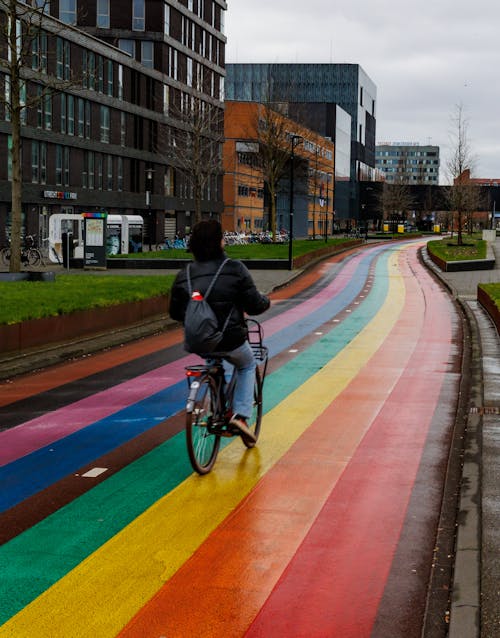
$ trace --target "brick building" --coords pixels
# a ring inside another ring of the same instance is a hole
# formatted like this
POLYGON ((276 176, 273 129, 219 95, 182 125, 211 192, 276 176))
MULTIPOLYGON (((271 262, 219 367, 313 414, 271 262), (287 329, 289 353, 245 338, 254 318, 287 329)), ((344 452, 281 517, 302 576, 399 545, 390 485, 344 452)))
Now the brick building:
MULTIPOLYGON (((259 114, 263 107, 255 102, 226 101, 224 157, 224 195, 225 207, 222 219, 224 229, 229 231, 260 232, 269 228, 269 197, 259 159, 259 149, 260 143, 258 129, 259 114)), ((334 211, 334 145, 332 141, 292 120, 282 116, 290 135, 300 136, 300 143, 294 148, 295 168, 293 189, 294 211, 294 233, 296 237, 310 237, 332 232, 334 211)), ((277 199, 277 229, 289 230, 290 191, 290 161, 288 161, 279 184, 277 199)), ((283 139, 285 149, 289 149, 290 137, 283 139)))

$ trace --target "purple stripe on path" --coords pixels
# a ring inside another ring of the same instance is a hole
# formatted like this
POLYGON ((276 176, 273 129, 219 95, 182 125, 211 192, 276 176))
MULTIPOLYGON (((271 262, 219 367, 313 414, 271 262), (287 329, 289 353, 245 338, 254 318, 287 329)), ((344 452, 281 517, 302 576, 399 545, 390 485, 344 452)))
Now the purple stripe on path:
POLYGON ((332 297, 339 293, 346 288, 353 276, 361 260, 366 257, 368 250, 363 253, 353 258, 342 270, 336 278, 311 298, 292 308, 282 314, 278 315, 264 323, 264 334, 268 337, 285 328, 288 327, 300 319, 307 316, 319 308, 326 302, 330 301, 332 297))
POLYGON ((180 381, 184 376, 184 366, 199 362, 199 358, 194 355, 189 355, 166 365, 59 409, 26 422, 0 433, 0 467, 85 427, 142 400, 180 381))

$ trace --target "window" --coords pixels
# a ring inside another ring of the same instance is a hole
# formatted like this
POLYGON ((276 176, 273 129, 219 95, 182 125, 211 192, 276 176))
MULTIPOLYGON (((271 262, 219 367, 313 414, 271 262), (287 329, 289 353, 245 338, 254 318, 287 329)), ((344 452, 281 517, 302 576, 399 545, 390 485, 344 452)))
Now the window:
POLYGON ((100 141, 102 142, 109 143, 110 139, 110 108, 106 106, 101 105, 100 110, 100 141))
POLYGON ((170 28, 170 7, 169 5, 165 3, 164 8, 164 33, 169 36, 170 28))
POLYGON ((65 94, 60 94, 60 133, 67 133, 67 102, 65 94))
POLYGON ((123 66, 120 64, 118 67, 118 97, 119 99, 123 99, 123 66))
POLYGON ((63 149, 62 145, 57 144, 56 147, 55 175, 55 182, 57 186, 62 186, 63 164, 63 149))
POLYGON ((187 60, 187 75, 186 82, 189 87, 193 87, 193 59, 188 57, 187 60))
POLYGON ((145 0, 133 0, 133 8, 132 25, 132 29, 138 31, 145 31, 145 0))
MULTIPOLYGON (((32 141, 31 163, 32 169, 32 183, 38 183, 39 179, 39 141, 32 141)), ((10 157, 10 152, 9 155, 10 157)))
POLYGON ((106 28, 106 29, 110 27, 110 11, 109 0, 97 0, 97 15, 96 26, 99 28, 106 28))
POLYGON ((4 93, 5 101, 5 121, 10 121, 11 117, 10 107, 11 101, 11 89, 10 76, 4 74, 5 89, 4 93))
POLYGON ((153 41, 141 41, 141 63, 145 66, 149 68, 154 68, 154 58, 153 60, 154 52, 153 41))
POLYGON ((77 128, 79 137, 84 137, 85 129, 84 131, 85 109, 85 102, 83 98, 78 98, 78 126, 77 128))
POLYGON ((103 56, 97 56, 97 90, 101 93, 105 92, 104 91, 104 61, 102 57, 103 56))
POLYGON ((97 176, 96 187, 98 190, 102 190, 103 186, 103 158, 101 154, 97 154, 96 158, 97 170, 97 176))
POLYGON ((95 55, 93 51, 83 51, 83 83, 84 87, 94 90, 96 83, 96 64, 95 55))
POLYGON ((113 95, 113 63, 110 59, 107 62, 107 95, 112 97, 113 95))
POLYGON ((120 143, 122 147, 125 147, 126 143, 126 114, 124 111, 120 111, 120 143))
POLYGON ((119 192, 123 191, 123 159, 120 155, 117 159, 117 189, 119 192))
POLYGON ((67 133, 70 135, 74 135, 75 131, 74 103, 74 95, 67 95, 67 133))
POLYGON ((44 110, 44 127, 47 131, 52 129, 52 95, 48 94, 44 96, 44 102, 43 106, 44 110))
POLYGON ((56 44, 56 77, 59 79, 69 80, 71 75, 70 45, 70 42, 57 37, 56 44))
POLYGON ((33 4, 34 7, 44 10, 42 11, 50 16, 50 4, 49 0, 34 0, 32 4, 33 4))
POLYGON ((90 103, 87 99, 85 102, 85 136, 88 140, 91 136, 91 105, 90 103))
POLYGON ((32 42, 32 69, 39 71, 43 73, 47 73, 47 36, 45 33, 41 33, 41 34, 34 36, 32 42))
POLYGON ((76 23, 76 0, 59 0, 59 19, 63 22, 68 24, 75 25, 76 23))
POLYGON ((169 86, 165 84, 164 86, 163 84, 163 110, 164 114, 168 114, 169 112, 169 101, 170 97, 169 86))
POLYGON ((135 41, 133 40, 120 38, 118 41, 118 48, 129 55, 133 58, 135 58, 135 41))
POLYGON ((109 191, 113 190, 113 156, 109 155, 107 157, 107 168, 106 189, 109 191))

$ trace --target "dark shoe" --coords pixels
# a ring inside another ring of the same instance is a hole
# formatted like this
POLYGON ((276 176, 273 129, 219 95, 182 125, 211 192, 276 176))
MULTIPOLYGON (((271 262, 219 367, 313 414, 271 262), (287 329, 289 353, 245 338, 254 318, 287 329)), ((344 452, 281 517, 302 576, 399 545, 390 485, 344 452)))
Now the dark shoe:
POLYGON ((255 443, 257 439, 256 438, 254 433, 249 428, 245 418, 238 414, 234 414, 230 420, 230 424, 239 431, 240 435, 248 441, 248 442, 255 443))

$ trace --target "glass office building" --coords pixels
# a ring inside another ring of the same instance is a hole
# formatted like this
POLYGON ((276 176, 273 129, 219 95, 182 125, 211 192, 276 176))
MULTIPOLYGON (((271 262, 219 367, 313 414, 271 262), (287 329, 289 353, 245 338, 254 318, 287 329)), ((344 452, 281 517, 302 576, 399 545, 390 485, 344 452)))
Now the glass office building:
POLYGON ((360 66, 356 64, 250 64, 227 64, 226 69, 226 98, 232 100, 284 103, 289 104, 289 117, 300 115, 301 122, 325 136, 330 137, 339 148, 336 152, 336 198, 336 219, 359 219, 359 180, 372 178, 375 166, 376 100, 376 86, 360 66), (349 165, 348 189, 343 178, 344 197, 342 194, 342 179, 347 161, 349 165))

